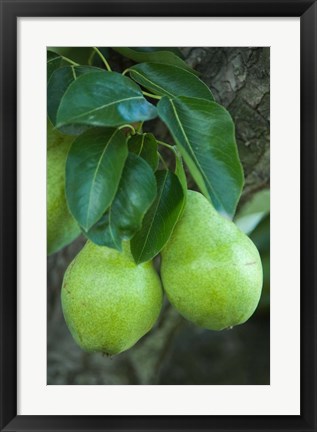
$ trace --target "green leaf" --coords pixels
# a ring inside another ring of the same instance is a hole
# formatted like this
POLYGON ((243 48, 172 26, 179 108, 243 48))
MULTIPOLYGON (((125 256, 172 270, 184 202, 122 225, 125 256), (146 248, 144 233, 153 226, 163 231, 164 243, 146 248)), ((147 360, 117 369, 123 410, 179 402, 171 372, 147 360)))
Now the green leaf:
POLYGON ((63 97, 57 113, 57 127, 69 124, 87 124, 93 126, 119 126, 124 124, 153 119, 157 116, 156 108, 144 98, 139 86, 130 79, 115 72, 103 72, 94 72, 80 76, 77 80, 71 83, 63 97))
POLYGON ((149 53, 150 52, 157 52, 166 51, 174 53, 177 56, 181 58, 183 58, 183 56, 181 52, 178 48, 174 47, 133 47, 133 50, 137 52, 149 53))
POLYGON ((64 56, 81 65, 88 65, 89 63, 90 58, 93 52, 93 48, 91 47, 50 47, 50 50, 55 52, 62 56, 64 56))
POLYGON ((164 48, 160 51, 149 51, 143 52, 139 50, 134 48, 122 47, 113 47, 114 50, 118 52, 122 55, 138 63, 148 62, 155 63, 174 65, 187 70, 193 71, 193 69, 189 66, 180 58, 173 52, 169 51, 170 50, 164 48))
POLYGON ((155 198, 157 192, 156 181, 154 174, 150 166, 141 157, 129 152, 124 168, 116 196, 107 212, 87 233, 87 237, 97 244, 114 248, 120 251, 122 250, 122 240, 130 240, 134 235, 141 228, 143 217, 155 198))
POLYGON ((154 93, 163 96, 165 95, 170 97, 183 96, 195 97, 210 100, 214 99, 210 90, 205 83, 192 73, 179 67, 170 65, 150 63, 142 63, 129 68, 130 77, 144 87, 150 90, 154 93))
POLYGON ((69 145, 73 142, 74 138, 73 136, 70 136, 62 134, 58 129, 54 128, 54 127, 48 117, 47 120, 47 150, 58 147, 60 145, 64 146, 68 143, 69 145))
POLYGON ((150 260, 158 254, 165 245, 169 239, 183 209, 184 199, 184 193, 178 178, 174 173, 167 171, 157 171, 155 174, 157 182, 157 195, 155 200, 151 207, 144 217, 142 228, 131 240, 131 251, 135 261, 138 264, 150 260))
POLYGON ((87 131, 75 139, 69 151, 66 166, 66 194, 69 208, 74 217, 85 231, 92 227, 101 217, 109 207, 116 193, 119 183, 124 165, 128 152, 126 138, 122 131, 110 128, 94 128, 87 131))
POLYGON ((81 76, 85 74, 99 71, 101 70, 95 67, 83 66, 75 67, 77 66, 68 66, 59 69, 54 72, 51 77, 48 83, 47 92, 47 103, 48 115, 51 121, 55 126, 56 122, 56 118, 57 112, 61 102, 63 96, 70 85, 81 76))
POLYGON ((101 217, 99 221, 95 224, 86 232, 83 229, 83 234, 90 240, 97 245, 102 246, 106 246, 110 248, 115 249, 122 252, 122 247, 121 240, 117 232, 112 230, 110 225, 112 220, 109 217, 109 213, 107 212, 101 217))
POLYGON ((176 161, 175 164, 175 173, 177 176, 179 180, 185 194, 186 196, 187 190, 187 181, 185 172, 181 155, 177 147, 174 148, 176 161))
POLYGON ((48 50, 47 53, 47 83, 54 71, 68 64, 61 56, 53 52, 48 50))
POLYGON ((182 157, 179 151, 176 146, 173 146, 175 155, 175 175, 177 176, 180 183, 182 187, 184 195, 183 205, 179 215, 179 219, 182 217, 185 207, 187 199, 187 180, 182 157))
POLYGON ((136 134, 131 137, 128 142, 129 151, 134 153, 143 158, 151 167, 155 172, 157 168, 159 160, 158 157, 158 151, 157 153, 158 146, 157 142, 155 138, 152 134, 148 133, 141 134, 136 134))
POLYGON ((192 175, 203 194, 210 199, 217 210, 226 215, 233 216, 238 201, 241 194, 244 180, 242 167, 240 162, 235 139, 234 124, 228 112, 221 106, 214 102, 196 98, 181 97, 173 99, 163 97, 157 106, 159 117, 166 123, 192 175))
POLYGON ((257 192, 252 198, 252 199, 244 204, 239 211, 235 219, 236 224, 244 233, 248 234, 252 233, 261 221, 267 216, 270 211, 270 191, 268 189, 257 192))

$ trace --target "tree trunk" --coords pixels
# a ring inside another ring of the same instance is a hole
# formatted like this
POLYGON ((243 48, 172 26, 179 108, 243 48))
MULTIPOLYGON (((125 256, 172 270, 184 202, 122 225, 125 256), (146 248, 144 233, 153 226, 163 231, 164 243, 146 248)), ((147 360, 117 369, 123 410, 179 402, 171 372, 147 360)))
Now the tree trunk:
POLYGON ((269 186, 270 176, 270 151, 270 122, 270 48, 183 48, 183 52, 189 64, 201 73, 200 78, 208 85, 217 101, 228 109, 234 121, 236 129, 236 137, 241 161, 243 165, 245 176, 245 185, 241 202, 248 200, 253 193, 269 186))

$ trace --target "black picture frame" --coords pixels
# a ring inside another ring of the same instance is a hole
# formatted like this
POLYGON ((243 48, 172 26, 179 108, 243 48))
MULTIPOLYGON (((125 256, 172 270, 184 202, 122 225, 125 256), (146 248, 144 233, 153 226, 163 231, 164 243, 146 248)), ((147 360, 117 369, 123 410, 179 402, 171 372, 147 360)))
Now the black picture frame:
POLYGON ((1 241, 0 245, 1 263, 1 380, 0 431, 139 431, 143 430, 168 431, 196 430, 201 431, 316 431, 316 401, 316 318, 317 314, 316 301, 316 206, 317 178, 316 174, 317 136, 317 2, 309 0, 192 0, 130 1, 113 0, 109 1, 69 0, 62 1, 0 0, 1 10, 1 105, 0 109, 1 117, 1 241), (301 293, 301 414, 297 416, 35 416, 17 416, 17 204, 17 87, 17 17, 79 17, 106 16, 153 17, 157 16, 182 17, 210 16, 219 17, 300 17, 301 77, 301 293))

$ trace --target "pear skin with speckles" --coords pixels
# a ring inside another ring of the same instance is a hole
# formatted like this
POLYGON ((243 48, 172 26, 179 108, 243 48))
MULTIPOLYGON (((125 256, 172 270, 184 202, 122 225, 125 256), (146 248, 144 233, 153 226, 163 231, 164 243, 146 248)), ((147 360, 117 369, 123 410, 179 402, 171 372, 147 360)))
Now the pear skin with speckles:
POLYGON ((125 241, 123 252, 102 246, 97 246, 89 240, 69 266, 64 276, 61 296, 63 313, 68 327, 76 343, 84 350, 88 352, 101 352, 112 356, 120 353, 130 348, 142 337, 151 330, 159 315, 162 305, 163 292, 160 280, 151 261, 136 265, 130 252, 129 243, 125 241))
POLYGON ((73 241, 79 235, 81 231, 79 226, 69 211, 66 200, 65 191, 65 170, 67 155, 74 137, 64 135, 53 128, 52 124, 48 120, 47 139, 47 254, 51 255, 73 241))
POLYGON ((198 192, 188 191, 187 200, 183 216, 176 226, 168 243, 162 252, 161 275, 163 286, 170 302, 182 316, 199 326, 212 330, 220 330, 241 324, 248 320, 254 312, 258 304, 262 288, 262 265, 258 251, 253 242, 230 221, 221 216, 204 196, 198 192))

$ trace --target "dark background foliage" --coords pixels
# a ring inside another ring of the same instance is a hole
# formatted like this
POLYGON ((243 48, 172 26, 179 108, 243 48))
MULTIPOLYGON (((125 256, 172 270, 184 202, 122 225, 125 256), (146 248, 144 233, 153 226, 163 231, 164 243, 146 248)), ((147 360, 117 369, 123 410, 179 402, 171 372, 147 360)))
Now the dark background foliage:
MULTIPOLYGON (((128 351, 112 359, 98 354, 87 354, 80 350, 72 340, 63 318, 60 305, 60 292, 64 271, 86 241, 81 237, 72 244, 48 258, 47 276, 48 324, 48 355, 47 384, 54 384, 270 384, 269 359, 270 355, 269 288, 269 216, 267 216, 254 231, 251 236, 259 248, 264 266, 265 281, 262 297, 257 311, 247 323, 228 331, 214 332, 201 329, 184 320, 166 301, 160 318, 153 330, 128 351)), ((269 188, 269 116, 270 110, 269 87, 269 73, 270 67, 269 48, 251 48, 180 48, 186 61, 200 73, 200 77, 211 89, 217 102, 225 106, 234 119, 240 156, 244 169, 246 180, 240 206, 250 201, 257 192, 269 188)), ((155 120, 144 127, 166 141, 172 142, 163 123, 155 120)), ((110 51, 110 61, 114 69, 122 70, 130 65, 130 61, 121 57, 116 53, 110 51)), ((188 175, 189 188, 195 188, 194 184, 188 175)))

